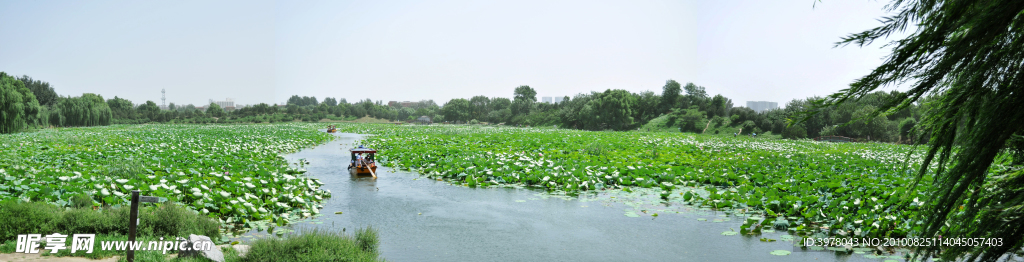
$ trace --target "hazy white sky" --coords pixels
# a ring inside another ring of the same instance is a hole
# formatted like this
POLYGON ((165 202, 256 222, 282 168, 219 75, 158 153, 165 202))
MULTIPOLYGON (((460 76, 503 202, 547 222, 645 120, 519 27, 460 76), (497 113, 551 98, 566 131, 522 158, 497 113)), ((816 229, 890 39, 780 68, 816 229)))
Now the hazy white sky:
POLYGON ((0 1, 0 71, 50 82, 60 95, 100 94, 107 98, 118 96, 140 103, 149 100, 160 103, 160 89, 167 89, 167 102, 201 104, 230 97, 240 104, 284 102, 291 95, 391 101, 432 99, 441 104, 453 98, 467 98, 477 95, 511 97, 514 87, 527 84, 537 90, 539 96, 570 96, 583 92, 623 89, 635 92, 649 90, 658 93, 668 78, 705 86, 709 94, 722 94, 742 106, 747 101, 776 101, 782 106, 791 99, 833 93, 881 63, 888 50, 876 46, 832 48, 842 36, 877 26, 886 2, 790 0, 784 1, 439 1, 0 1))

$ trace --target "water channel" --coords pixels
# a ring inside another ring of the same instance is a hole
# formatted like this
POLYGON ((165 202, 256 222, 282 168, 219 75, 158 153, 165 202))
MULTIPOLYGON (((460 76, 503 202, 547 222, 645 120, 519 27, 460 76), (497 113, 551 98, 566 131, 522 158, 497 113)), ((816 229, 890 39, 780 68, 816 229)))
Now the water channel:
MULTIPOLYGON (((664 213, 656 218, 645 214, 632 218, 623 214, 626 205, 552 196, 540 190, 517 188, 471 188, 428 179, 413 172, 399 171, 386 167, 378 168, 378 178, 352 176, 346 169, 348 162, 348 151, 362 136, 354 134, 335 134, 339 138, 331 142, 286 156, 289 162, 306 159, 307 175, 327 183, 320 188, 332 191, 333 196, 325 202, 320 217, 288 226, 295 230, 314 228, 350 231, 357 228, 372 226, 379 231, 381 256, 389 261, 880 261, 885 259, 869 259, 859 254, 838 254, 828 251, 803 251, 791 241, 761 242, 759 236, 722 235, 723 231, 739 230, 743 218, 711 223, 720 213, 664 213), (773 250, 786 250, 794 252, 784 256, 770 255, 773 250), (708 221, 698 221, 702 216, 708 221)), ((776 239, 785 232, 766 234, 776 239)))

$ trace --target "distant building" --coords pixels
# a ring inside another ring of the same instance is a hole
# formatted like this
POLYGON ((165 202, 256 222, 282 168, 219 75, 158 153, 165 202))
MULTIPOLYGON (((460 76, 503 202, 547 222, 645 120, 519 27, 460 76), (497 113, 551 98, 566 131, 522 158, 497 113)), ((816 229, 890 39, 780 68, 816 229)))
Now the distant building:
POLYGON ((553 102, 553 101, 552 97, 542 97, 542 102, 545 103, 549 103, 549 104, 553 102))
POLYGON ((223 101, 215 101, 212 99, 209 100, 211 104, 216 104, 222 108, 222 110, 227 111, 231 111, 235 109, 235 105, 233 99, 229 98, 227 98, 223 101))
POLYGON ((415 120, 416 123, 423 124, 431 124, 431 118, 427 116, 421 116, 415 120))
POLYGON ((747 101, 747 107, 759 113, 770 110, 778 109, 778 103, 776 102, 760 101, 747 101))
POLYGON ((405 101, 400 102, 396 101, 389 101, 388 106, 393 107, 399 106, 400 105, 402 107, 408 107, 413 105, 417 102, 405 101))
POLYGON ((561 103, 563 101, 564 97, 554 97, 554 103, 561 103))

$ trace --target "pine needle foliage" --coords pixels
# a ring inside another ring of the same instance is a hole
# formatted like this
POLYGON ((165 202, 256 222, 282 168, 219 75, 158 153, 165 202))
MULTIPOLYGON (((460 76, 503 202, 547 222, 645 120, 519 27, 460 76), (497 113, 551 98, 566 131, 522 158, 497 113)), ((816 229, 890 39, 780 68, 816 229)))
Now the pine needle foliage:
MULTIPOLYGON (((890 114, 908 107, 928 96, 935 96, 934 100, 925 104, 929 109, 916 129, 926 131, 930 148, 918 173, 918 183, 929 173, 934 174, 935 189, 919 219, 924 223, 916 229, 920 237, 1001 238, 1003 242, 1000 246, 981 245, 944 247, 941 254, 944 260, 995 261, 1008 255, 1019 255, 1024 238, 1024 179, 1020 154, 1024 149, 1021 137, 1024 130, 1024 0, 894 0, 885 8, 894 15, 880 19, 881 26, 844 37, 836 46, 856 45, 861 47, 899 32, 905 32, 909 26, 916 26, 915 30, 905 38, 888 42, 893 51, 880 66, 839 92, 814 102, 814 107, 803 116, 805 120, 817 111, 860 98, 879 88, 907 85, 909 90, 894 97, 865 119, 890 114)), ((936 253, 938 249, 923 247, 917 253, 928 256, 936 253)))

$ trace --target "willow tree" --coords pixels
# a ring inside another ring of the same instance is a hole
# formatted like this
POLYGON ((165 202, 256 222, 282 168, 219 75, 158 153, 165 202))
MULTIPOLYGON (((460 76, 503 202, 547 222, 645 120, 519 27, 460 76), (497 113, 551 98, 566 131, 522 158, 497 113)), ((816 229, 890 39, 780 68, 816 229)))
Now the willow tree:
MULTIPOLYGON (((892 52, 881 65, 843 90, 815 102, 817 109, 835 106, 845 101, 858 99, 879 88, 905 85, 909 90, 888 100, 866 119, 893 113, 910 106, 924 97, 934 95, 936 99, 926 105, 929 109, 917 128, 927 131, 929 148, 918 173, 918 183, 927 175, 934 175, 934 189, 919 219, 923 224, 915 231, 921 236, 1002 238, 1000 246, 981 245, 946 247, 942 252, 943 260, 994 261, 1005 255, 1020 252, 1024 237, 1024 153, 1024 93, 1024 1, 1014 0, 894 0, 886 9, 894 14, 881 20, 881 26, 844 37, 836 46, 856 45, 861 47, 895 33, 907 31, 908 25, 916 27, 907 37, 889 42, 892 52)), ((917 254, 931 255, 935 248, 922 248, 917 254)))
POLYGON ((40 106, 33 93, 20 81, 4 72, 0 72, 0 134, 13 133, 21 131, 27 125, 36 123, 36 118, 40 110, 40 106))

